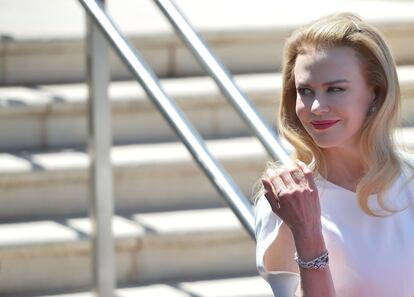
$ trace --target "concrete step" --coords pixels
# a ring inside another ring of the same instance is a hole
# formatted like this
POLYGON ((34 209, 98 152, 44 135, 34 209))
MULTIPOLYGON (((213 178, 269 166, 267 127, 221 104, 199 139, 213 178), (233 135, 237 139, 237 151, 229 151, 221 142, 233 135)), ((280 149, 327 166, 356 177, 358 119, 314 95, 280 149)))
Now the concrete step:
MULTIPOLYGON (((117 279, 120 285, 135 282, 143 283, 172 281, 190 279, 200 279, 214 276, 219 278, 231 275, 255 275, 255 245, 230 209, 224 208, 140 214, 118 215, 113 218, 113 232, 116 239, 116 257, 117 279)), ((91 282, 90 252, 91 225, 88 218, 66 218, 68 219, 35 221, 24 223, 0 224, 0 252, 1 266, 0 295, 49 290, 70 290, 90 288, 91 282)))
MULTIPOLYGON (((117 289, 116 296, 121 297, 131 297, 135 296, 144 297, 203 297, 273 297, 272 291, 266 282, 259 276, 244 276, 242 277, 233 277, 229 278, 179 282, 169 283, 159 283, 141 286, 130 286, 117 289)), ((92 292, 81 292, 77 293, 68 293, 49 295, 42 294, 35 296, 50 297, 93 297, 92 292)))
MULTIPOLYGON (((226 1, 212 0, 207 3, 201 3, 188 0, 177 0, 176 2, 209 44, 216 55, 235 73, 245 73, 275 71, 280 68, 281 52, 284 41, 291 31, 301 25, 322 15, 339 11, 354 11, 378 27, 386 37, 395 55, 398 64, 414 63, 414 55, 411 49, 414 44, 414 3, 406 1, 341 1, 317 0, 312 2, 300 0, 289 1, 281 5, 276 1, 244 1, 230 0, 226 1)), ((85 65, 84 37, 85 33, 85 16, 81 7, 76 1, 58 0, 33 0, 22 9, 18 1, 10 0, 2 0, 2 8, 0 12, 0 59, 2 63, 0 74, 0 84, 12 85, 84 81, 85 65)), ((173 33, 171 27, 151 1, 141 0, 121 0, 108 2, 108 11, 120 28, 131 40, 154 70, 162 77, 199 75, 204 73, 183 45, 173 33)), ((129 73, 114 55, 110 55, 113 78, 118 80, 130 77, 129 73)))
MULTIPOLYGON (((114 147, 112 151, 112 160, 114 175, 115 207, 118 212, 133 211, 141 212, 225 206, 224 203, 208 180, 197 166, 185 148, 181 143, 164 143, 166 144, 138 145, 114 147)), ((42 153, 0 154, 0 220, 7 221, 30 219, 37 217, 54 217, 73 214, 86 214, 88 205, 88 170, 89 156, 83 151, 64 150, 52 153, 42 153)), ((207 145, 211 152, 223 165, 247 197, 251 197, 253 186, 258 180, 269 158, 262 146, 256 138, 231 138, 233 139, 207 141, 207 145)), ((414 150, 414 126, 397 130, 398 141, 410 150, 414 150)))
MULTIPOLYGON (((195 163, 190 155, 181 143, 166 143, 153 145, 137 145, 114 147, 112 151, 112 160, 114 175, 115 204, 117 211, 147 211, 211 207, 224 206, 223 202, 214 188, 195 163)), ((86 214, 88 203, 88 176, 89 156, 83 151, 63 150, 58 152, 42 153, 0 154, 0 220, 16 220, 46 216, 50 217, 71 214, 86 214)), ((213 155, 219 159, 246 195, 250 196, 253 185, 260 175, 267 159, 267 155, 259 142, 252 138, 233 138, 235 139, 207 141, 207 144, 213 155)))
MULTIPOLYGON (((85 113, 87 92, 85 84, 50 85, 39 86, 35 89, 26 87, 0 87, 0 150, 27 149, 50 149, 62 147, 85 148, 87 130, 85 113)), ((190 120, 205 139, 252 135, 250 131, 219 91, 212 79, 206 77, 192 78, 166 79, 161 82, 169 96, 174 98, 190 120)), ((121 145, 147 142, 176 141, 177 137, 146 96, 143 90, 136 82, 112 82, 109 89, 113 113, 113 145, 121 145)), ((275 73, 239 75, 234 78, 242 90, 250 97, 260 113, 274 126, 280 89, 280 73, 275 73)), ((403 95, 402 126, 414 125, 414 66, 399 66, 398 71, 403 95)))

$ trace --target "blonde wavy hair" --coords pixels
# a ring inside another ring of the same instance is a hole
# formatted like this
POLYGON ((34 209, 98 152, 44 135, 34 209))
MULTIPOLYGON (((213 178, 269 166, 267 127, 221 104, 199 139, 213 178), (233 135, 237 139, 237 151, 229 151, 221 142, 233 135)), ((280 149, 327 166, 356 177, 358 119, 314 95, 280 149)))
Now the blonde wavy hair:
MULTIPOLYGON (((313 163, 312 171, 326 176, 327 170, 322 150, 318 147, 302 125, 296 114, 295 108, 296 102, 296 91, 294 69, 297 56, 321 48, 335 47, 339 46, 352 48, 355 52, 360 61, 363 72, 368 84, 374 87, 376 97, 374 102, 376 111, 368 114, 361 130, 360 151, 367 169, 357 186, 356 192, 360 208, 369 215, 376 216, 368 207, 368 196, 373 193, 377 194, 379 204, 383 209, 392 213, 402 210, 386 207, 383 194, 401 173, 403 160, 397 152, 394 137, 394 131, 397 125, 400 106, 400 89, 394 60, 389 49, 380 33, 372 26, 365 22, 358 16, 352 13, 340 13, 323 17, 298 30, 294 31, 285 44, 282 77, 282 90, 279 107, 278 128, 281 135, 288 140, 294 149, 293 160, 298 159, 308 164, 313 163)), ((263 187, 256 192, 255 201, 263 194, 263 187)), ((269 167, 278 167, 276 163, 269 163, 269 167)))

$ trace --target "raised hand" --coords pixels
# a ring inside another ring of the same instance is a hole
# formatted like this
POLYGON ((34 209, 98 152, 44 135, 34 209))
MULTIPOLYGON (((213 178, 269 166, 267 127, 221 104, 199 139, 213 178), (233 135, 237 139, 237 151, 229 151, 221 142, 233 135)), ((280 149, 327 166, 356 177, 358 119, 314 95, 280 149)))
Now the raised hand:
POLYGON ((265 176, 262 180, 262 182, 266 191, 265 195, 274 212, 284 221, 291 230, 293 235, 307 235, 321 232, 321 212, 318 191, 314 181, 312 172, 302 161, 297 161, 297 166, 290 168, 268 169, 265 176))

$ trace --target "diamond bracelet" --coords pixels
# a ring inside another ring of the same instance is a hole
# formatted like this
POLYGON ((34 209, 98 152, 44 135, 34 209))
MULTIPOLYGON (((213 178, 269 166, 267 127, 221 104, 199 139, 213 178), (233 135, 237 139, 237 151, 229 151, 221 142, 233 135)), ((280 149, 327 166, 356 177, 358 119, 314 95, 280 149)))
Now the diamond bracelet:
POLYGON ((300 267, 304 269, 317 270, 321 270, 325 268, 328 265, 329 261, 329 254, 327 250, 323 253, 323 254, 309 261, 304 261, 299 258, 296 251, 294 259, 300 267))

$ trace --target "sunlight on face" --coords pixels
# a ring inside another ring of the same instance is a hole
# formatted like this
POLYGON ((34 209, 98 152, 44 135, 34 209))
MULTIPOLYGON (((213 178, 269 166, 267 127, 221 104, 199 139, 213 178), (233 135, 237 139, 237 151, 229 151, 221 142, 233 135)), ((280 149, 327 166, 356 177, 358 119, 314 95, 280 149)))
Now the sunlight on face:
POLYGON ((322 148, 343 147, 353 147, 359 143, 359 131, 366 117, 369 107, 375 96, 373 88, 366 83, 359 61, 353 49, 346 47, 334 47, 312 51, 311 52, 297 56, 294 72, 297 93, 296 102, 296 114, 304 127, 318 146, 322 148))

